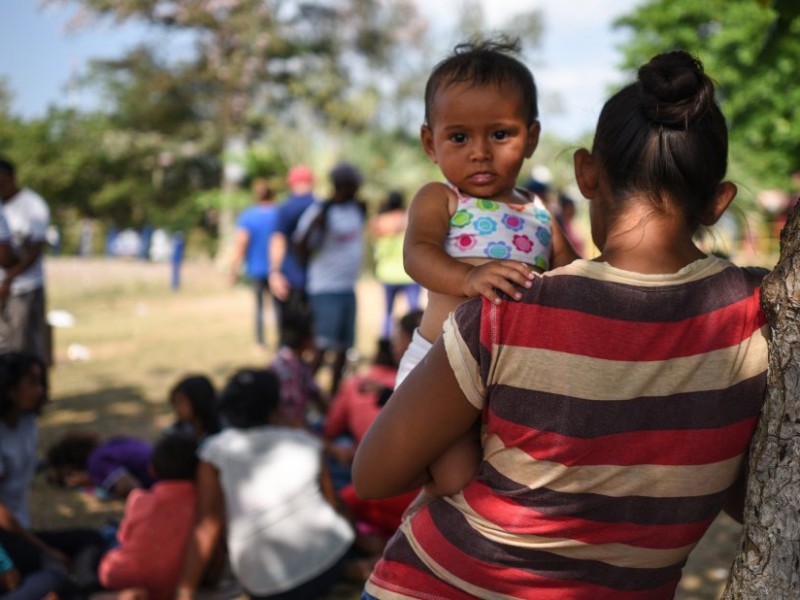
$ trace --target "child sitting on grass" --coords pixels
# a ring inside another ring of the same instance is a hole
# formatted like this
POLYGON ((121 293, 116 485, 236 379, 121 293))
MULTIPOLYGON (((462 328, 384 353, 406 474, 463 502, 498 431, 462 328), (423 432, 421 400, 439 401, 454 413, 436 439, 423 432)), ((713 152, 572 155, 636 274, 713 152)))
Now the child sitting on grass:
POLYGON ((125 600, 141 597, 142 591, 129 588, 144 588, 148 600, 170 600, 174 595, 188 540, 195 522, 195 477, 198 461, 196 453, 197 443, 192 435, 175 433, 165 436, 155 445, 151 463, 153 474, 157 481, 150 490, 133 490, 128 498, 117 536, 120 545, 107 553, 99 565, 99 580, 105 588, 120 592, 101 595, 103 599, 125 600))

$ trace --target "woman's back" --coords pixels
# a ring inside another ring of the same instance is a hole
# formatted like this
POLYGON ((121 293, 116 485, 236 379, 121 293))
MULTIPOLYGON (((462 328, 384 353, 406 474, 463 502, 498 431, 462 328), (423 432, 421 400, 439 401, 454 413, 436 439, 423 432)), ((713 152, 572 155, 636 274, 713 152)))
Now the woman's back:
MULTIPOLYGON (((458 496, 434 501, 403 527, 403 535, 394 539, 372 577, 373 592, 384 589, 425 591, 431 571, 461 590, 486 598, 499 591, 514 597, 547 598, 546 589, 554 589, 552 598, 672 597, 686 556, 721 509, 738 472, 756 423, 765 384, 766 344, 757 290, 765 271, 741 269, 712 256, 695 262, 673 275, 641 275, 582 260, 542 276, 519 303, 468 305, 456 312, 446 327, 445 341, 451 366, 458 380, 474 382, 475 395, 468 399, 483 410, 482 442, 484 457, 477 476, 458 496)), ((448 597, 454 592, 446 586, 440 590, 448 597)))

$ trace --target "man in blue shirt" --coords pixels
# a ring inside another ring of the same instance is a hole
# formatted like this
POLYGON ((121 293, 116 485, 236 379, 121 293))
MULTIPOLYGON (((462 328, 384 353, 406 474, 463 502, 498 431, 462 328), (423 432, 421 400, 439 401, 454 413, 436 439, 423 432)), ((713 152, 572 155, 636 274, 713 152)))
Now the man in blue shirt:
POLYGON ((252 284, 255 292, 255 331, 256 341, 259 346, 265 347, 264 298, 269 291, 268 277, 270 272, 269 243, 275 229, 277 218, 277 209, 274 203, 274 193, 265 180, 258 179, 252 184, 255 204, 241 212, 237 222, 231 271, 232 283, 237 282, 243 262, 245 274, 252 284))
POLYGON ((278 214, 275 232, 270 241, 269 255, 271 268, 269 276, 269 285, 277 306, 279 320, 284 313, 305 314, 309 313, 306 291, 306 266, 303 258, 297 255, 292 246, 291 240, 301 215, 315 200, 313 193, 314 175, 307 165, 298 165, 289 170, 287 178, 290 193, 286 200, 278 207, 278 214))

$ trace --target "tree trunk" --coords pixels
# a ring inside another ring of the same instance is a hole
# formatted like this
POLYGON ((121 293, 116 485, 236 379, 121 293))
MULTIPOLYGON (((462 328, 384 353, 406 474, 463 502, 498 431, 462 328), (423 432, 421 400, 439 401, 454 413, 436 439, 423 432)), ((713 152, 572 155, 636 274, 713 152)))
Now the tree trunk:
POLYGON ((769 355, 767 389, 764 405, 750 455, 750 471, 744 515, 744 526, 724 596, 725 600, 742 599, 796 600, 800 598, 800 449, 800 318, 800 203, 791 212, 781 235, 779 263, 762 284, 762 303, 769 322, 769 355))

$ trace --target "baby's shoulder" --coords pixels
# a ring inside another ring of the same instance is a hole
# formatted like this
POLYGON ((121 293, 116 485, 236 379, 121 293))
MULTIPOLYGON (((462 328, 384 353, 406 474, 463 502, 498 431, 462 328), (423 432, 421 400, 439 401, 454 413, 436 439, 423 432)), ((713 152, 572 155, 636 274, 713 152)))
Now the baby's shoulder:
POLYGON ((429 182, 422 186, 415 195, 412 201, 412 209, 421 210, 428 212, 439 211, 445 209, 450 216, 454 213, 458 204, 458 196, 451 186, 442 182, 429 182))

